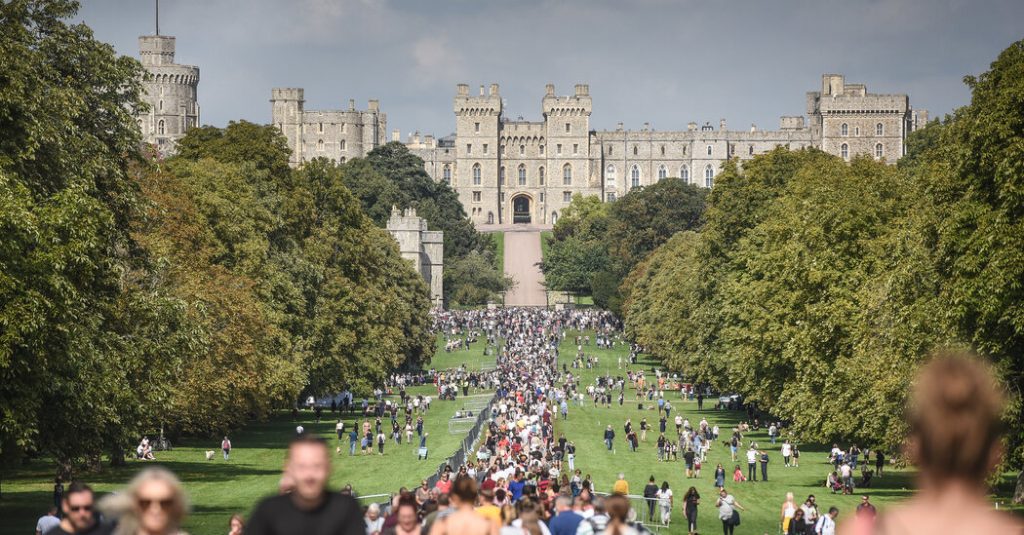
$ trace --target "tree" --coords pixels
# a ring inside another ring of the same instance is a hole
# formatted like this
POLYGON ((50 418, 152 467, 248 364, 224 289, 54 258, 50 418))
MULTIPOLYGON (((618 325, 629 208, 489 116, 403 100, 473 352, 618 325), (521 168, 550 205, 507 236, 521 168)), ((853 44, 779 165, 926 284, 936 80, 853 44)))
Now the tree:
POLYGON ((80 463, 96 466, 102 453, 111 453, 116 461, 125 444, 155 420, 161 406, 148 401, 164 397, 166 380, 194 337, 184 328, 181 302, 142 289, 149 276, 145 257, 129 235, 130 224, 140 213, 139 193, 127 170, 138 158, 139 134, 133 117, 142 107, 139 81, 142 71, 135 59, 116 56, 111 46, 96 41, 87 26, 65 22, 77 12, 77 2, 57 0, 21 0, 0 4, 0 133, 0 260, 0 399, 0 456, 37 452, 52 455, 64 473, 80 463))

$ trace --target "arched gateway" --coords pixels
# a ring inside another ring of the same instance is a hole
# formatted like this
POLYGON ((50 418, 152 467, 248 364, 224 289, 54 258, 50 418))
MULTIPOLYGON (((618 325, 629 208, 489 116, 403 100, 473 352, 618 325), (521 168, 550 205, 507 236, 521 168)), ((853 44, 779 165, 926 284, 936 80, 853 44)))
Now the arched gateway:
POLYGON ((512 198, 513 223, 520 224, 527 224, 531 223, 531 198, 523 193, 512 198))

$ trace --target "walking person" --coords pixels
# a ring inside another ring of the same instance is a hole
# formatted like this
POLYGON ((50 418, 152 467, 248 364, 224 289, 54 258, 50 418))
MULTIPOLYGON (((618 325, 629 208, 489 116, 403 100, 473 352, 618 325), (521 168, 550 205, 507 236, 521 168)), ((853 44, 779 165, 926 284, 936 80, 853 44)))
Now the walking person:
POLYGON ((100 523, 98 512, 95 508, 95 496, 90 486, 73 480, 62 495, 61 505, 63 514, 59 524, 56 528, 52 527, 46 533, 54 535, 109 535, 113 530, 113 525, 100 523))
POLYGON ((246 535, 289 535, 299 533, 329 533, 341 535, 366 535, 359 503, 350 496, 329 492, 326 487, 332 470, 327 443, 316 437, 304 435, 294 438, 289 446, 284 471, 285 475, 294 481, 294 490, 290 493, 266 498, 257 505, 250 518, 246 535))
POLYGON ((739 502, 735 500, 735 497, 728 493, 726 489, 722 488, 719 493, 719 497, 716 503, 719 511, 719 517, 723 525, 723 535, 734 535, 735 528, 739 523, 740 518, 738 510, 745 510, 739 502))
POLYGON ((755 444, 751 443, 746 453, 748 472, 747 477, 749 481, 756 482, 757 480, 757 471, 758 451, 755 444))
POLYGON ((655 482, 655 478, 653 475, 649 477, 649 481, 644 488, 643 495, 647 505, 648 513, 647 518, 648 522, 653 522, 655 511, 657 504, 658 485, 655 482))
POLYGON ((828 514, 824 515, 819 518, 815 528, 815 535, 836 535, 836 524, 835 520, 839 513, 838 507, 833 506, 829 508, 828 514))
POLYGON ((687 521, 687 525, 688 533, 692 535, 697 533, 697 518, 698 508, 700 501, 700 496, 696 488, 691 486, 684 496, 684 514, 687 521))
POLYGON ((674 504, 673 493, 667 481, 663 481, 662 485, 657 494, 658 503, 660 508, 660 518, 661 524, 668 526, 670 523, 672 509, 674 504))
POLYGON ((794 496, 792 492, 787 492, 783 503, 781 507, 780 513, 781 533, 789 533, 789 526, 797 511, 799 510, 795 502, 794 496))
POLYGON ((221 447, 223 454, 223 459, 228 462, 231 449, 231 443, 228 437, 225 435, 222 441, 221 447))
POLYGON ((611 425, 609 424, 606 429, 604 433, 604 441, 609 452, 613 449, 613 440, 615 436, 615 433, 611 425))
POLYGON ((715 487, 719 489, 723 488, 726 475, 726 473, 722 464, 718 462, 714 475, 715 487))
POLYGON ((769 456, 767 451, 759 451, 759 459, 761 470, 762 477, 762 481, 768 482, 768 472, 769 456))

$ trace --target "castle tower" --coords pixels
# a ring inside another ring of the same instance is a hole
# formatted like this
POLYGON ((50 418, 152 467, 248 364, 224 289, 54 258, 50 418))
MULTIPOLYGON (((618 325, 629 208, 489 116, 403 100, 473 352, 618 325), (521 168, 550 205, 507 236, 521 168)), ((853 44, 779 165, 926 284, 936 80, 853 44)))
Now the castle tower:
POLYGON ((303 159, 302 128, 302 122, 304 103, 304 90, 300 88, 273 88, 271 101, 272 106, 272 122, 287 138, 291 154, 289 158, 289 164, 296 167, 303 159))
POLYGON ((589 137, 589 118, 592 112, 592 101, 587 84, 575 84, 573 96, 556 96, 553 86, 549 84, 542 100, 542 107, 546 133, 549 200, 547 204, 547 221, 554 224, 558 216, 571 201, 571 196, 577 193, 588 193, 601 186, 599 175, 595 175, 595 180, 592 184, 591 175, 589 137))
POLYGON ((199 125, 200 113, 197 97, 197 88, 199 80, 199 67, 175 63, 175 38, 171 36, 153 35, 139 37, 140 60, 146 72, 143 82, 144 100, 149 106, 149 110, 138 115, 137 120, 144 142, 155 145, 162 156, 174 153, 176 142, 191 128, 199 125))
POLYGON ((500 139, 502 104, 498 84, 492 84, 486 94, 481 84, 478 96, 471 96, 468 84, 458 84, 453 106, 456 118, 456 175, 453 179, 453 186, 459 193, 460 200, 473 220, 480 222, 498 223, 502 221, 501 205, 499 198, 500 139))
POLYGON ((430 289, 430 296, 433 306, 443 307, 443 231, 428 231, 426 220, 417 216, 414 208, 399 210, 393 206, 386 227, 398 244, 401 256, 412 264, 415 270, 420 273, 430 289))

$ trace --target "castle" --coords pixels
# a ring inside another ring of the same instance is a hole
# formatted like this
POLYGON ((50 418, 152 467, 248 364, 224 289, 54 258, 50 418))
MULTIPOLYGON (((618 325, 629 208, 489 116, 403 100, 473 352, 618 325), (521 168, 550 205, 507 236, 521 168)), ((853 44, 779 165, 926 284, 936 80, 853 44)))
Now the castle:
POLYGON ((401 256, 412 263, 414 267, 422 276, 428 285, 432 304, 437 307, 443 307, 443 231, 428 231, 426 219, 416 216, 415 207, 400 211, 393 206, 386 228, 398 243, 401 256))
MULTIPOLYGON (((911 109, 907 94, 870 94, 864 84, 847 83, 841 74, 824 74, 820 90, 806 93, 806 120, 804 116, 782 116, 778 130, 728 130, 724 119, 716 126, 690 123, 684 131, 658 131, 646 125, 637 130, 590 130, 592 103, 587 84, 577 84, 571 96, 558 96, 550 83, 541 101, 542 121, 508 120, 497 83, 472 96, 467 84, 459 84, 454 98, 455 134, 442 138, 412 136, 405 145, 423 159, 426 171, 435 179, 452 185, 472 220, 478 225, 512 223, 554 224, 574 194, 596 195, 609 202, 636 188, 672 176, 710 189, 722 164, 731 157, 743 161, 781 145, 794 149, 813 147, 847 159, 862 153, 892 164, 904 154, 906 135, 927 123, 927 111, 911 109)), ((302 110, 302 89, 273 89, 273 120, 293 144, 293 166, 317 155, 341 161, 363 156, 380 142, 386 125, 375 100, 368 112, 322 112, 302 110), (355 133, 344 134, 345 118, 358 130, 361 145, 351 142, 355 133)))
POLYGON ((143 99, 149 106, 149 110, 139 114, 136 118, 144 142, 155 146, 161 155, 165 156, 174 152, 176 143, 188 129, 199 125, 200 111, 197 99, 197 90, 199 79, 199 67, 175 63, 175 37, 159 35, 158 28, 155 36, 139 36, 140 61, 147 72, 142 81, 144 92, 143 99))

